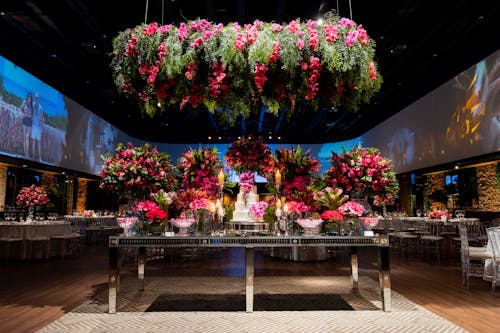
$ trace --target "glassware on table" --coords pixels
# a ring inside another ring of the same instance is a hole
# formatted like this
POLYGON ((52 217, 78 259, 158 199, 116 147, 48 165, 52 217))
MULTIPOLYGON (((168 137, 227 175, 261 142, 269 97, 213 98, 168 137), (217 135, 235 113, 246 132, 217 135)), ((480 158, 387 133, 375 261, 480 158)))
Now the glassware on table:
POLYGON ((423 216, 422 215, 422 210, 421 209, 417 209, 416 211, 416 215, 419 217, 423 216))
POLYGON ((116 220, 119 226, 123 228, 124 232, 123 233, 124 236, 130 236, 134 235, 134 228, 138 222, 138 218, 136 217, 118 217, 120 218, 116 218, 116 220))
POLYGON ((45 214, 42 212, 39 212, 35 213, 35 220, 38 221, 43 221, 45 218, 45 214))
POLYGON ((319 227, 323 221, 322 219, 306 218, 302 219, 296 219, 297 224, 298 224, 304 229, 303 236, 311 236, 318 235, 319 231, 319 227))
POLYGON ((189 234, 188 229, 196 222, 196 218, 191 218, 185 217, 187 218, 179 218, 171 219, 169 220, 171 224, 175 227, 179 229, 179 232, 175 235, 180 236, 189 236, 189 234))

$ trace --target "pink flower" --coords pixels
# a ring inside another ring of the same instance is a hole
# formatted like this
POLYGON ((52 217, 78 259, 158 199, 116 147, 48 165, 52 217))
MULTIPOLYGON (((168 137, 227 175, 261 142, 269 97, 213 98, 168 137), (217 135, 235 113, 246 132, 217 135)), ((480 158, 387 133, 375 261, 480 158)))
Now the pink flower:
POLYGON ((134 210, 147 212, 148 211, 159 208, 157 204, 154 201, 150 200, 144 200, 137 202, 133 208, 134 210))
POLYGON ((163 210, 159 208, 155 208, 145 213, 145 216, 149 221, 154 222, 160 220, 165 220, 167 217, 167 213, 163 210))
POLYGON ((197 199, 191 202, 190 207, 191 208, 189 209, 196 210, 202 209, 209 210, 210 206, 210 202, 209 200, 205 198, 200 198, 202 199, 197 199))
POLYGON ((359 217, 362 216, 365 210, 364 206, 356 202, 352 201, 348 201, 340 206, 338 210, 341 214, 350 215, 355 215, 359 217))
POLYGON ((290 21, 287 27, 289 31, 293 33, 297 33, 300 27, 298 18, 297 20, 290 21))
POLYGON ((275 32, 279 32, 281 31, 283 27, 280 24, 274 23, 271 25, 271 29, 275 32))
POLYGON ((325 210, 320 216, 322 219, 327 220, 333 220, 342 221, 343 219, 343 215, 336 210, 325 210))
POLYGON ((288 209, 290 213, 303 214, 301 213, 307 212, 309 211, 309 207, 302 202, 300 201, 290 201, 288 202, 287 203, 288 209))
POLYGON ((258 90, 261 91, 263 88, 268 79, 267 80, 266 73, 268 69, 267 65, 257 63, 255 66, 254 73, 254 82, 258 90))
POLYGON ((354 22, 352 20, 345 18, 341 18, 338 23, 338 24, 343 26, 347 28, 350 28, 354 26, 354 22))
POLYGON ((248 193, 253 188, 254 184, 254 173, 250 171, 246 172, 244 172, 240 174, 239 179, 240 188, 243 192, 248 193))
POLYGON ((325 24, 324 26, 325 34, 325 40, 328 42, 335 42, 335 41, 338 37, 338 33, 337 26, 329 24, 325 24))
POLYGON ((279 60, 280 55, 279 54, 280 49, 280 45, 278 41, 274 41, 273 44, 273 50, 271 55, 269 58, 269 62, 270 64, 278 60, 279 60))
POLYGON ((298 38, 296 44, 297 48, 300 50, 302 50, 304 47, 304 42, 302 38, 298 38))
POLYGON ((186 39, 189 35, 186 25, 184 22, 181 22, 179 26, 178 33, 178 37, 180 41, 182 41, 186 39))
POLYGON ((347 47, 349 47, 351 46, 357 41, 358 37, 358 31, 354 31, 351 33, 346 33, 346 39, 345 43, 347 47))
POLYGON ((243 50, 246 44, 245 36, 241 33, 238 32, 236 35, 236 39, 234 45, 235 48, 241 51, 242 50, 243 50))
POLYGON ((358 39, 363 46, 368 44, 369 40, 369 38, 366 31, 362 26, 363 25, 359 25, 357 29, 358 33, 358 39))
POLYGON ((143 32, 145 36, 152 36, 157 30, 157 25, 159 25, 155 22, 150 24, 147 27, 143 28, 143 32))
POLYGON ((257 220, 261 220, 265 214, 266 210, 268 206, 268 203, 264 201, 259 201, 259 202, 252 204, 249 209, 250 214, 252 214, 257 220))

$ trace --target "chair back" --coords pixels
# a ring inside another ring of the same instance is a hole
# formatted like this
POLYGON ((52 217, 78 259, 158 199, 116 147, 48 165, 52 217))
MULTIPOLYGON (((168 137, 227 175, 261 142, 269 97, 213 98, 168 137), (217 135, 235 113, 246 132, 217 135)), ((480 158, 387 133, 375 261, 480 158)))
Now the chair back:
POLYGON ((493 253, 493 255, 496 260, 500 259, 500 227, 491 227, 486 230, 489 244, 491 244, 491 249, 493 253))
POLYGON ((461 252, 462 258, 465 254, 466 255, 468 256, 469 250, 469 243, 467 225, 463 223, 460 223, 458 227, 459 228, 459 232, 461 244, 461 252))

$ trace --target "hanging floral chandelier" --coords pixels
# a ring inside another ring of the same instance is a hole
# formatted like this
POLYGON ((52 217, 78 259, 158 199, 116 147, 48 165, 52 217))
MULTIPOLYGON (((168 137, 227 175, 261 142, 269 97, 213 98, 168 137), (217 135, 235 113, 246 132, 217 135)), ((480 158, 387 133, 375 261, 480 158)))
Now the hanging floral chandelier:
POLYGON ((382 83, 374 58, 374 42, 369 38, 365 29, 351 20, 328 13, 321 22, 310 20, 304 23, 297 19, 285 24, 269 23, 258 21, 241 26, 237 23, 225 25, 199 20, 180 23, 179 27, 171 25, 144 24, 120 33, 113 41, 113 78, 119 90, 129 97, 137 101, 143 111, 151 117, 172 107, 183 108, 188 104, 195 108, 204 106, 210 111, 220 110, 221 120, 229 124, 258 112, 262 103, 276 115, 283 110, 289 117, 301 106, 308 105, 307 111, 325 107, 333 107, 352 112, 356 111, 361 103, 367 103, 382 83))

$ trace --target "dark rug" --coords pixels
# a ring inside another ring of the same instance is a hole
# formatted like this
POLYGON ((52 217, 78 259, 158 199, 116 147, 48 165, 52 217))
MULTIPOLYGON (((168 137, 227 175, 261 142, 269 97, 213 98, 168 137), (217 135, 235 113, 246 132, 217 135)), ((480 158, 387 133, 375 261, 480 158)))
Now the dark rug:
MULTIPOLYGON (((161 294, 146 310, 146 312, 177 311, 185 312, 224 311, 245 311, 245 295, 223 294, 161 294)), ((333 310, 354 310, 340 295, 333 294, 257 294, 254 297, 254 311, 304 311, 333 310)))

